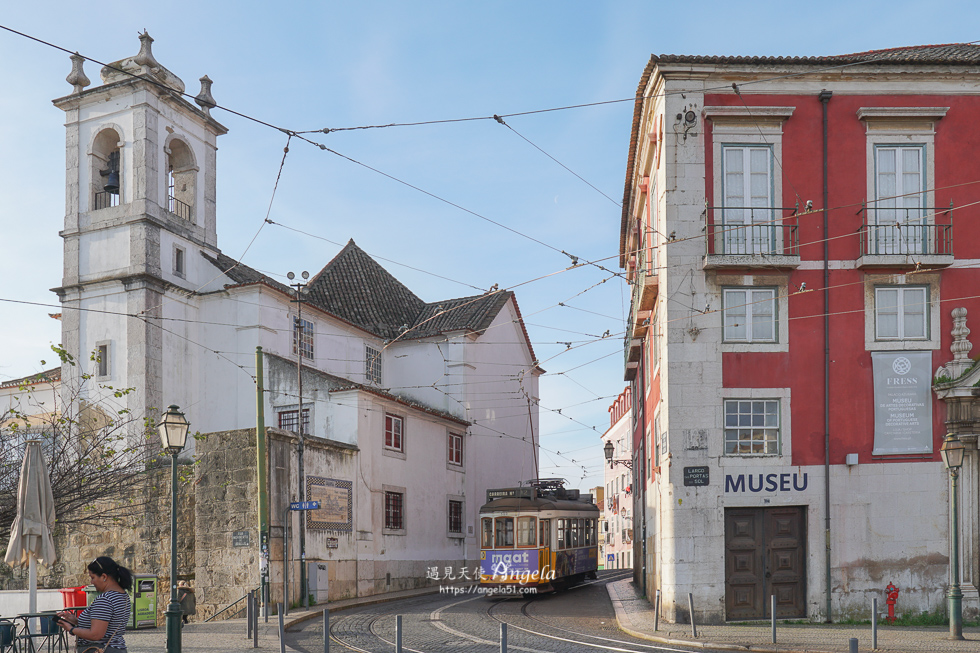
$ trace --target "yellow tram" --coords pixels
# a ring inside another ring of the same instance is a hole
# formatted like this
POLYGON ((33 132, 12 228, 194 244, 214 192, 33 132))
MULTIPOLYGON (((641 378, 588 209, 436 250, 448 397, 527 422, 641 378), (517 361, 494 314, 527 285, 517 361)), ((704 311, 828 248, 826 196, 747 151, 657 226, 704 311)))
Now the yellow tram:
POLYGON ((536 593, 563 589, 589 578, 595 578, 598 566, 597 525, 600 512, 591 495, 565 489, 563 479, 535 479, 526 486, 487 490, 487 503, 480 508, 481 556, 481 586, 496 591, 487 593, 536 593))

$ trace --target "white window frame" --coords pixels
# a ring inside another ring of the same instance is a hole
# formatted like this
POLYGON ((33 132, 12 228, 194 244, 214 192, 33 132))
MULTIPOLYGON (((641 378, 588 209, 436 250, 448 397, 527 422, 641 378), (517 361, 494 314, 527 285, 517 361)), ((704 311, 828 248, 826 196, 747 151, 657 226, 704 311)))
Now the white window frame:
MULTIPOLYGON (((857 112, 858 118, 866 123, 867 198, 873 198, 867 216, 870 229, 880 223, 877 219, 878 180, 878 148, 895 147, 899 148, 916 147, 921 148, 921 207, 935 207, 935 123, 946 115, 949 107, 860 107, 857 112)), ((896 252, 878 251, 878 255, 923 255, 921 245, 917 251, 900 248, 896 252)), ((922 224, 930 225, 935 224, 935 215, 930 215, 932 211, 924 210, 922 224)), ((878 240, 869 243, 872 254, 878 240)), ((867 236, 872 239, 876 237, 876 231, 867 236)))
POLYGON ((463 467, 464 459, 464 434, 460 432, 448 431, 447 442, 447 464, 449 469, 458 470, 463 467), (454 448, 453 443, 456 438, 459 442, 458 455, 458 462, 453 459, 454 448))
POLYGON ((789 352, 789 332, 788 297, 791 292, 789 284, 789 276, 785 274, 749 275, 716 275, 715 280, 718 295, 710 302, 714 305, 720 305, 722 309, 719 319, 721 332, 721 348, 723 352, 741 353, 756 352, 789 352), (741 289, 751 291, 757 289, 771 289, 774 293, 774 316, 775 324, 774 339, 765 341, 729 340, 726 336, 725 322, 726 312, 725 291, 741 289))
POLYGON ((727 286, 722 288, 722 320, 723 342, 730 343, 779 343, 779 335, 778 288, 761 286, 727 286), (771 337, 756 336, 753 332, 756 315, 765 315, 764 304, 770 305, 769 318, 771 337), (744 337, 738 339, 732 332, 736 326, 744 327, 744 337), (730 318, 741 318, 740 324, 729 325, 730 318), (768 300, 757 296, 763 294, 770 296, 768 300))
POLYGON ((385 410, 382 422, 382 450, 384 455, 406 459, 406 424, 407 420, 405 416, 400 414, 395 413, 385 410), (386 441, 387 431, 387 421, 389 417, 400 421, 401 426, 400 435, 400 446, 398 447, 388 445, 386 441))
POLYGON ((298 356, 300 348, 308 349, 302 345, 308 344, 309 356, 304 350, 301 358, 311 361, 315 361, 315 337, 316 331, 314 322, 298 315, 292 315, 290 321, 292 325, 292 354, 298 356), (298 348, 299 339, 302 338, 302 342, 298 348))
POLYGON ((98 382, 111 380, 112 376, 112 340, 104 340, 96 342, 93 354, 95 366, 94 375, 98 382), (104 347, 104 355, 102 352, 104 347))
POLYGON ((930 308, 928 286, 875 286, 875 336, 877 341, 886 341, 917 340, 924 341, 929 339, 929 317, 930 308), (896 325, 896 334, 882 334, 881 319, 883 312, 882 305, 884 301, 883 294, 895 292, 895 303, 894 310, 896 325), (921 312, 921 327, 922 335, 908 335, 905 331, 906 316, 921 312))
MULTIPOLYGON (((796 107, 762 106, 705 106, 703 112, 704 116, 712 122, 712 204, 717 207, 726 206, 724 186, 724 148, 731 147, 769 148, 771 153, 770 164, 770 207, 773 214, 766 220, 771 220, 774 235, 773 246, 765 252, 746 251, 745 254, 760 254, 783 255, 784 235, 778 227, 782 224, 782 212, 774 210, 783 203, 782 174, 777 162, 782 161, 782 138, 783 124, 793 113, 796 107)), ((714 251, 718 254, 738 256, 736 252, 729 252, 726 242, 729 233, 721 228, 723 212, 722 208, 712 216, 716 231, 714 251)))
POLYGON ((365 345, 365 382, 379 387, 382 383, 382 350, 376 348, 370 345, 365 345))
POLYGON ((724 388, 722 400, 718 405, 720 430, 718 438, 709 438, 708 453, 709 457, 717 457, 723 467, 739 468, 778 467, 785 465, 785 460, 792 460, 792 405, 790 388, 724 388), (779 429, 777 453, 768 453, 730 454, 726 453, 725 438, 725 404, 726 400, 754 400, 759 401, 776 400, 779 404, 779 429))
POLYGON ((447 498, 446 508, 447 524, 447 537, 455 539, 460 539, 465 538, 466 514, 465 497, 458 495, 449 495, 447 498), (452 502, 459 503, 461 512, 460 517, 460 528, 459 532, 451 530, 450 515, 452 502))
POLYGON ((185 248, 174 243, 173 250, 173 272, 174 276, 185 279, 187 275, 187 256, 185 248))
POLYGON ((727 398, 723 400, 723 435, 725 456, 774 456, 780 454, 780 404, 777 398, 741 399, 727 398), (760 439, 754 438, 757 430, 764 431, 764 437, 760 439), (743 442, 748 442, 751 451, 741 451, 743 442), (748 441, 743 441, 741 436, 742 431, 749 435, 748 441), (735 451, 728 450, 730 444, 735 445, 735 451), (759 444, 764 448, 760 451, 755 450, 759 444), (730 413, 734 418, 734 425, 729 419, 730 413), (743 416, 747 419, 748 423, 742 423, 743 416), (775 437, 769 438, 770 432, 775 437))
POLYGON ((911 275, 865 275, 865 350, 870 351, 923 350, 938 350, 941 345, 941 318, 940 273, 924 272, 911 275), (926 287, 927 300, 926 311, 926 337, 913 339, 887 338, 878 337, 878 320, 877 309, 879 288, 901 288, 903 287, 926 287))
POLYGON ((405 535, 407 528, 407 495, 406 488, 397 486, 383 485, 381 497, 381 523, 384 535, 405 535), (389 528, 387 520, 387 494, 392 493, 401 495, 401 528, 389 528))
POLYGON ((774 198, 775 162, 771 144, 731 143, 721 143, 721 218, 723 254, 731 255, 779 254, 776 223, 778 215, 774 198), (761 154, 765 159, 765 192, 764 203, 755 210, 755 199, 752 194, 754 172, 752 167, 755 154, 761 154), (729 196, 732 190, 729 180, 730 173, 728 163, 741 159, 741 187, 739 191, 740 200, 729 202, 729 196))

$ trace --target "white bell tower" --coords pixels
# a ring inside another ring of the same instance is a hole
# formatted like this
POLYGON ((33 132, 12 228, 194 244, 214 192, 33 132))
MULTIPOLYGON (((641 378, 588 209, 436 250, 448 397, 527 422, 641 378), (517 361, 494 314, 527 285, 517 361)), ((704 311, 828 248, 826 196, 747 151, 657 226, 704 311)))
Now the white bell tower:
POLYGON ((184 82, 157 62, 151 52, 152 37, 143 32, 139 53, 104 67, 101 72, 102 85, 85 90, 90 83, 83 70, 83 57, 74 54, 68 80, 74 92, 53 102, 66 113, 66 202, 63 282, 56 290, 62 303, 62 345, 77 359, 77 367, 63 366, 62 377, 68 384, 82 372, 91 373, 97 382, 117 388, 135 387, 135 392, 124 398, 133 414, 155 417, 169 403, 180 403, 193 386, 192 373, 164 374, 164 356, 187 354, 180 340, 192 337, 193 324, 158 319, 162 317, 197 317, 192 292, 209 280, 200 251, 216 254, 216 138, 228 130, 209 115, 215 103, 210 93, 211 80, 205 76, 194 105, 184 98, 184 82), (187 383, 187 389, 172 387, 180 382, 187 383))

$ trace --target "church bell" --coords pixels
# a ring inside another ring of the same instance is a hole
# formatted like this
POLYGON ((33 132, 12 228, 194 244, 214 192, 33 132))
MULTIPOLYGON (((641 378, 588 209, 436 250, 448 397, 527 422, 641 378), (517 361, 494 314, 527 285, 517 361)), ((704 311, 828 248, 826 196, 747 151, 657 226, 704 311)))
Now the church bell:
POLYGON ((119 153, 118 150, 110 153, 108 161, 108 169, 100 171, 103 176, 108 176, 104 186, 104 191, 109 193, 118 195, 120 187, 119 182, 119 153))

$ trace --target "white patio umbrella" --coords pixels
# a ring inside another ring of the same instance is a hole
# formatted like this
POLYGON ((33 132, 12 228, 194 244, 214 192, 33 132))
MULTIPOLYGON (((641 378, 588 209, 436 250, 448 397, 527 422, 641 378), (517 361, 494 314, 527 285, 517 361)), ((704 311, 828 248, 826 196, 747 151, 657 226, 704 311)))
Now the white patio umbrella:
POLYGON ((17 514, 12 526, 5 561, 9 565, 29 566, 29 613, 37 612, 37 560, 49 567, 58 559, 52 535, 55 521, 54 499, 49 476, 39 440, 31 440, 26 443, 26 449, 19 480, 17 502, 17 514))

